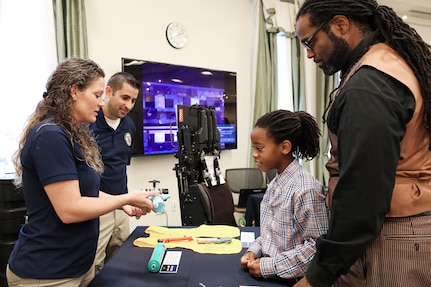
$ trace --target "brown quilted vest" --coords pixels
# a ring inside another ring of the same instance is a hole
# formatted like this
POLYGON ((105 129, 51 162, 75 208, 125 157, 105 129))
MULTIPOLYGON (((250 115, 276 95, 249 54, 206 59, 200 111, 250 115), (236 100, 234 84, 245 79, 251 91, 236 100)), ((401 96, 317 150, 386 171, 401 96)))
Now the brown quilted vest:
MULTIPOLYGON (((403 217, 420 213, 431 210, 431 153, 429 150, 431 139, 430 133, 426 130, 423 123, 424 113, 424 105, 419 83, 412 70, 405 61, 399 54, 386 44, 380 43, 370 47, 369 49, 363 56, 350 70, 343 79, 337 94, 342 88, 345 82, 363 65, 371 66, 397 79, 409 88, 413 94, 416 102, 415 110, 412 118, 406 126, 406 132, 401 144, 400 158, 396 173, 396 179, 392 197, 390 210, 386 217, 403 217)), ((329 131, 329 137, 331 144, 331 157, 326 166, 330 175, 328 186, 329 192, 327 199, 328 206, 330 206, 334 190, 338 181, 339 169, 337 158, 337 137, 329 131)))

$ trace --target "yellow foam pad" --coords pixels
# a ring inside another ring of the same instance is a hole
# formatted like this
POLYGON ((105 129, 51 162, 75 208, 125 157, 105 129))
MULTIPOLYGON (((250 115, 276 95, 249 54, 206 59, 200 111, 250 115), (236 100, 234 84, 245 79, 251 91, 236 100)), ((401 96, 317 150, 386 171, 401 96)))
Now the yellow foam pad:
POLYGON ((144 247, 153 248, 156 246, 159 239, 174 238, 186 236, 190 236, 194 239, 190 241, 182 241, 166 242, 165 244, 166 248, 183 248, 190 249, 198 253, 215 254, 233 254, 240 253, 242 249, 241 241, 235 237, 240 237, 240 231, 238 227, 223 225, 200 225, 202 226, 187 228, 188 227, 178 228, 173 228, 157 226, 149 226, 145 231, 150 237, 141 237, 134 240, 133 244, 138 247, 144 247), (197 237, 213 237, 220 238, 228 237, 233 239, 230 243, 215 244, 213 243, 207 244, 197 244, 197 237))

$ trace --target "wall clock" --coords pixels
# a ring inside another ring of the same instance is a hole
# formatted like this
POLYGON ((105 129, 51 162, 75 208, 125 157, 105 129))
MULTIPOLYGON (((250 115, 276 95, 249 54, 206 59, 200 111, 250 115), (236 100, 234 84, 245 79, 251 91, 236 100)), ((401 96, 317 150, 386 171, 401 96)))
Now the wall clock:
POLYGON ((169 23, 166 29, 166 37, 170 45, 175 48, 178 49, 182 48, 187 44, 188 40, 188 34, 186 29, 184 25, 178 22, 171 22, 173 23, 169 23))

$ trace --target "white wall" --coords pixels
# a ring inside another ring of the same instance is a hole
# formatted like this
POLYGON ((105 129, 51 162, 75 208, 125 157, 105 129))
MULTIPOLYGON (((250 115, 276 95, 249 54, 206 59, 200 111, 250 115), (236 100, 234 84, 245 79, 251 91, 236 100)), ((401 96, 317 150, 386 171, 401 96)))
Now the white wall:
MULTIPOLYGON (((252 0, 122 0, 86 0, 86 6, 89 47, 89 56, 103 67, 108 77, 121 69, 121 58, 126 57, 161 62, 233 71, 237 72, 238 114, 238 150, 223 151, 221 155, 221 167, 223 171, 227 168, 247 166, 250 151, 249 134, 252 124, 252 80, 251 76, 252 48, 252 0), (168 45, 165 36, 166 25, 173 21, 179 21, 185 25, 189 33, 189 42, 185 48, 177 50, 168 45)), ((128 170, 130 191, 151 187, 150 180, 156 179, 160 181, 160 187, 168 188, 172 197, 167 203, 167 211, 168 224, 172 226, 181 225, 181 217, 179 209, 177 180, 173 167, 177 161, 172 154, 134 158, 128 170), (172 210, 172 205, 176 205, 176 211, 172 210)), ((131 219, 132 230, 136 225, 166 225, 166 216, 150 214, 138 220, 131 219)), ((431 27, 413 25, 426 42, 431 43, 431 27)))
MULTIPOLYGON (((251 0, 183 0, 179 1, 169 0, 105 0, 101 1, 87 0, 85 3, 86 7, 89 48, 89 56, 103 67, 108 77, 121 69, 121 58, 125 57, 176 64, 232 71, 237 72, 238 150, 222 151, 220 163, 223 171, 227 168, 247 167, 250 147, 249 138, 252 123, 251 76, 252 39, 251 34, 251 0), (176 50, 167 43, 165 35, 166 26, 173 21, 178 21, 185 25, 189 34, 189 43, 182 49, 176 50)), ((159 156, 137 157, 133 159, 128 171, 130 191, 151 187, 150 180, 156 179, 160 181, 159 186, 170 190, 171 197, 167 203, 168 225, 173 226, 181 225, 181 217, 179 209, 177 179, 173 168, 177 161, 172 154, 159 156), (174 202, 176 210, 171 209, 174 202)), ((137 225, 166 225, 166 216, 152 214, 143 217, 139 220, 131 219, 131 231, 137 225)))

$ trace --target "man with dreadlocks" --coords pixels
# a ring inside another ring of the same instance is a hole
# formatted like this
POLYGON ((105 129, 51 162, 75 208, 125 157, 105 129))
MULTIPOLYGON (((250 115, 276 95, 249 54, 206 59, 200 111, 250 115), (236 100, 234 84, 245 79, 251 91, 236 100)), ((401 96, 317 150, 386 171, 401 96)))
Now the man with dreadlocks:
POLYGON ((296 34, 307 50, 307 54, 328 76, 341 70, 341 81, 327 114, 327 121, 331 146, 331 157, 327 164, 330 177, 327 203, 330 207, 330 220, 328 232, 317 240, 317 252, 307 271, 306 276, 294 287, 349 286, 360 287, 431 286, 431 274, 429 270, 431 262, 431 113, 431 57, 430 46, 424 42, 415 30, 401 20, 390 7, 378 5, 375 0, 306 0, 301 7, 296 18, 296 34))

